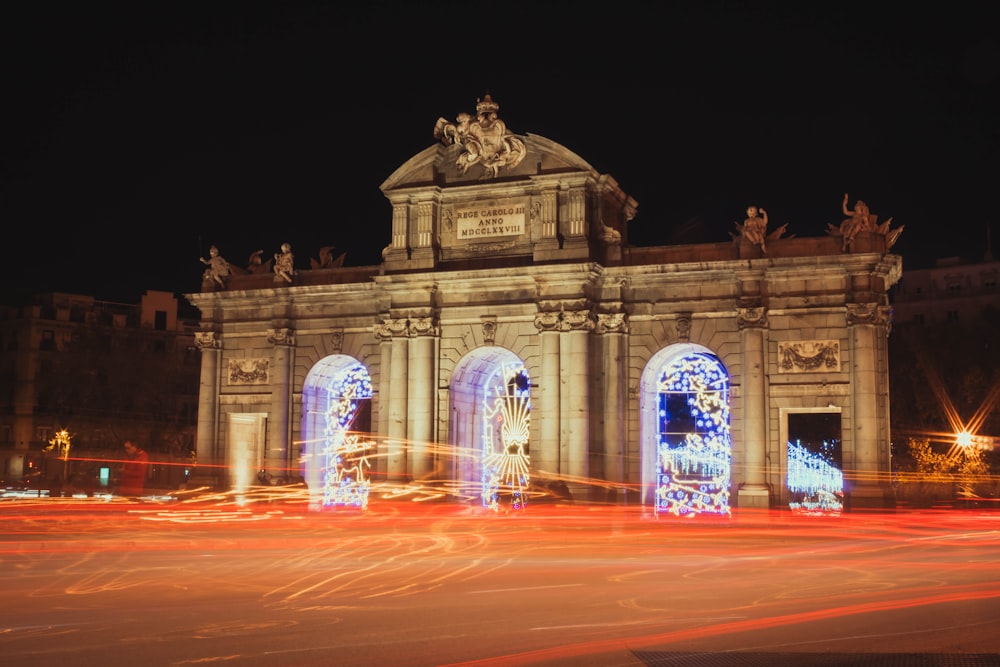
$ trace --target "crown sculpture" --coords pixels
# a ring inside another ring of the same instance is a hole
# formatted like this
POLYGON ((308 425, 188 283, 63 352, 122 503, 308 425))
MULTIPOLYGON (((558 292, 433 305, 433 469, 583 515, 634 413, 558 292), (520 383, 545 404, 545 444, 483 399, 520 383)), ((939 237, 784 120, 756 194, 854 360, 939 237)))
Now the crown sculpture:
POLYGON ((478 163, 483 167, 483 179, 495 178, 501 169, 514 169, 523 159, 526 152, 524 143, 517 137, 508 133, 506 125, 498 116, 499 106, 488 93, 481 99, 477 99, 475 118, 463 111, 456 116, 456 122, 452 123, 442 117, 437 120, 434 130, 434 137, 446 145, 461 144, 465 150, 457 157, 456 164, 462 174, 466 173, 471 166, 478 163))

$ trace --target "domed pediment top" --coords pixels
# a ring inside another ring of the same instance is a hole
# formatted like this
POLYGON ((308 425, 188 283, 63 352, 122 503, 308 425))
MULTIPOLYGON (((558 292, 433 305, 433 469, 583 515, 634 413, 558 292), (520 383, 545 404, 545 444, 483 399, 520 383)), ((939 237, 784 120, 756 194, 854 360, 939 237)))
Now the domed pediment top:
POLYGON ((383 192, 402 188, 432 185, 441 187, 479 183, 492 180, 526 178, 542 173, 581 172, 597 175, 593 167, 571 150, 549 139, 533 134, 518 135, 509 132, 506 125, 498 116, 498 106, 488 94, 478 101, 476 117, 466 113, 459 113, 453 122, 441 117, 434 126, 433 136, 440 141, 410 158, 386 179, 380 187, 383 192))
POLYGON ((525 158, 515 167, 491 179, 483 178, 481 174, 472 173, 472 169, 462 173, 456 162, 461 154, 461 146, 453 145, 434 144, 413 156, 399 167, 381 184, 380 189, 384 192, 415 186, 428 185, 448 186, 481 183, 488 180, 523 178, 545 173, 570 172, 583 172, 596 175, 596 170, 580 156, 562 145, 539 135, 529 134, 520 137, 525 147, 525 158))

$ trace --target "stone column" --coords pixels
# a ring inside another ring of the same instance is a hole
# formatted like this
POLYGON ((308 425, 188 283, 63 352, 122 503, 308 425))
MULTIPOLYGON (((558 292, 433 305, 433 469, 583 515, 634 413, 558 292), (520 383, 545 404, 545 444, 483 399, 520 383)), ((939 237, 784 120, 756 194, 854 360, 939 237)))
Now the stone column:
POLYGON ((879 472, 879 437, 881 430, 879 420, 879 405, 883 398, 878 395, 878 377, 882 369, 878 353, 877 336, 885 336, 889 319, 887 308, 879 308, 874 302, 847 305, 847 319, 851 349, 851 393, 853 462, 845 472, 845 488, 851 508, 884 508, 889 493, 888 482, 879 472))
POLYGON ((197 463, 189 479, 189 486, 203 486, 216 487, 219 483, 219 466, 223 463, 218 452, 220 371, 219 367, 221 355, 221 338, 217 333, 209 331, 195 333, 195 342, 201 352, 201 362, 196 441, 196 455, 197 463))
MULTIPOLYGON (((570 476, 583 480, 589 477, 590 414, 589 397, 589 338, 595 322, 588 310, 564 312, 560 348, 560 371, 565 383, 561 398, 561 462, 570 476)), ((589 496, 590 486, 578 481, 577 483, 567 483, 575 498, 585 499, 589 496)))
POLYGON ((429 202, 422 202, 415 207, 417 212, 416 231, 413 246, 414 249, 421 248, 427 248, 432 245, 434 205, 429 202))
POLYGON ((410 209, 408 201, 395 197, 392 202, 392 209, 391 240, 389 245, 383 249, 383 262, 390 265, 404 265, 409 261, 410 247, 410 232, 409 215, 410 209))
POLYGON ((289 328, 275 328, 268 331, 268 342, 273 345, 273 362, 270 369, 271 403, 268 418, 268 439, 265 460, 265 470, 271 484, 285 484, 291 475, 289 456, 290 449, 290 436, 289 427, 291 407, 291 369, 295 339, 294 331, 289 328))
POLYGON ((766 309, 762 307, 740 307, 737 319, 739 328, 743 361, 742 391, 743 395, 743 456, 744 482, 740 485, 738 493, 738 506, 742 508, 756 508, 767 509, 769 505, 769 488, 766 482, 767 421, 765 376, 767 367, 764 338, 767 321, 766 309))
POLYGON ((389 370, 391 375, 389 381, 388 412, 387 447, 388 451, 387 472, 387 480, 398 482, 407 481, 407 411, 409 375, 408 357, 409 353, 409 342, 407 338, 407 319, 394 319, 387 322, 392 334, 389 370))
POLYGON ((562 236, 559 253, 564 259, 577 258, 582 260, 590 258, 589 240, 587 234, 587 195, 584 185, 575 178, 561 183, 558 200, 559 204, 558 210, 559 220, 558 227, 562 236))
POLYGON ((598 314, 596 330, 604 338, 603 375, 604 397, 603 431, 604 449, 604 480, 624 486, 626 480, 625 461, 626 440, 625 435, 626 374, 623 370, 624 352, 624 334, 628 325, 625 313, 598 314))
POLYGON ((540 197, 539 212, 541 217, 542 239, 547 240, 557 240, 558 205, 556 192, 552 191, 544 191, 540 197))
POLYGON ((433 451, 430 445, 434 438, 433 431, 434 403, 434 347, 436 327, 432 317, 412 317, 409 322, 409 333, 412 337, 409 345, 407 411, 407 437, 409 442, 408 465, 410 478, 416 480, 424 479, 434 470, 433 451))
MULTIPOLYGON (((388 435, 390 419, 389 408, 391 404, 392 379, 392 344, 393 338, 391 325, 391 320, 385 320, 373 326, 373 333, 380 346, 380 357, 377 401, 377 419, 374 414, 373 430, 381 436, 388 435)), ((388 449, 389 443, 380 439, 377 444, 378 449, 372 461, 372 478, 384 482, 388 477, 388 449)))
POLYGON ((408 205, 400 203, 393 205, 392 217, 391 250, 406 250, 408 247, 408 205))
POLYGON ((533 471, 538 471, 543 478, 564 472, 560 467, 560 388, 561 384, 560 371, 560 352, 559 313, 550 311, 537 314, 534 324, 540 333, 540 376, 533 382, 538 388, 537 396, 532 392, 532 411, 531 418, 539 422, 539 442, 532 442, 530 447, 531 465, 533 471))
POLYGON ((584 236, 586 232, 586 195, 585 190, 581 187, 569 187, 566 192, 566 215, 563 233, 568 237, 575 237, 584 236))

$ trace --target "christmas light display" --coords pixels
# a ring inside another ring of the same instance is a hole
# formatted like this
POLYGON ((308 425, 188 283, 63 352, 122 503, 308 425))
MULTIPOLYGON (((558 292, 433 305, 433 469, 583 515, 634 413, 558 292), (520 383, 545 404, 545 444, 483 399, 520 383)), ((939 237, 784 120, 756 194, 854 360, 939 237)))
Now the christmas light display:
POLYGON ((49 452, 55 452, 62 461, 68 460, 69 454, 71 447, 71 436, 67 430, 62 429, 57 432, 53 438, 49 440, 49 445, 42 451, 49 452))
POLYGON ((367 509, 371 481, 366 475, 366 469, 371 467, 366 455, 371 445, 358 434, 350 432, 363 402, 372 398, 370 379, 363 365, 359 363, 344 370, 333 379, 327 388, 326 424, 320 449, 322 490, 322 505, 327 506, 350 506, 367 509))
POLYGON ((837 444, 825 440, 821 443, 819 452, 813 452, 797 441, 787 443, 788 459, 787 474, 789 490, 795 495, 795 499, 788 504, 792 510, 813 513, 840 513, 843 509, 844 481, 842 472, 833 462, 837 444))
POLYGON ((729 399, 728 376, 720 361, 711 354, 692 353, 671 361, 662 368, 658 384, 658 413, 657 470, 654 512, 681 516, 693 516, 701 513, 730 514, 729 493, 731 473, 731 442, 729 422, 729 399))
POLYGON ((500 364, 484 385, 482 450, 483 458, 481 492, 483 506, 495 511, 524 509, 526 501, 526 493, 530 480, 529 432, 530 416, 529 377, 523 365, 500 364))

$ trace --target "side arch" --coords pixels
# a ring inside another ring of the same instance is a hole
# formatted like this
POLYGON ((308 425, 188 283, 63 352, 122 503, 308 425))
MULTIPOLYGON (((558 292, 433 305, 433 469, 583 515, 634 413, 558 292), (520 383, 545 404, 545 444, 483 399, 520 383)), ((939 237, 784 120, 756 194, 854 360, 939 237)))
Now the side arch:
POLYGON ((657 514, 689 515, 700 513, 729 514, 732 446, 730 433, 729 374, 721 360, 710 349, 694 344, 687 343, 668 346, 654 354, 641 375, 640 424, 642 501, 657 514))
POLYGON ((312 367, 306 377, 303 388, 300 468, 309 490, 311 510, 334 506, 367 507, 371 478, 374 472, 371 468, 374 445, 370 437, 372 385, 366 366, 351 356, 338 354, 323 358, 312 367))

